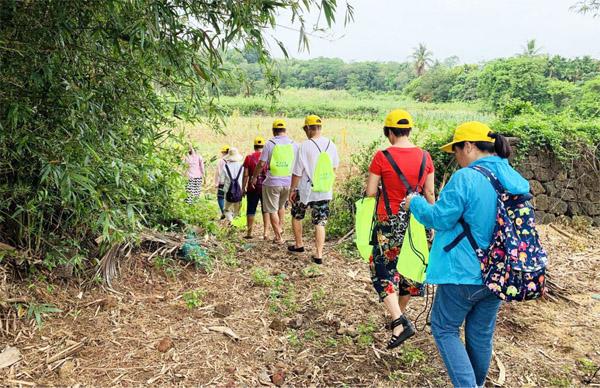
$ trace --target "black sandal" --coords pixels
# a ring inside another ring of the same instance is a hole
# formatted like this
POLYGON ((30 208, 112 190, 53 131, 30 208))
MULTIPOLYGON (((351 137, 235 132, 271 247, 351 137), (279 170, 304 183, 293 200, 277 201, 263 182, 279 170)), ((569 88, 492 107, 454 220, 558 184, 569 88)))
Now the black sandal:
POLYGON ((415 330, 413 326, 409 320, 402 314, 399 318, 391 322, 392 337, 389 341, 387 345, 387 349, 392 349, 397 347, 409 338, 415 334, 415 330), (401 325, 403 326, 403 331, 398 335, 393 335, 393 329, 401 325))
POLYGON ((315 264, 321 265, 323 263, 322 258, 318 258, 314 256, 313 255, 312 260, 315 264))
POLYGON ((294 253, 300 253, 305 252, 305 248, 303 247, 297 247, 294 245, 288 246, 288 251, 294 253))

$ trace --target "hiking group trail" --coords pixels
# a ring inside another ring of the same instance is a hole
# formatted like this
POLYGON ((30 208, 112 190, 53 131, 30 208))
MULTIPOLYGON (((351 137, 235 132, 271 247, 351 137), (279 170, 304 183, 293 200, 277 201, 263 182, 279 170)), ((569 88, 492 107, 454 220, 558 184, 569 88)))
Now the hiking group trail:
MULTIPOLYGON (((238 248, 235 257, 216 261, 213 271, 206 273, 190 266, 158 267, 143 251, 122 262, 119 277, 113 280, 113 292, 97 286, 55 285, 53 289, 38 285, 29 287, 3 280, 2 287, 10 297, 30 297, 57 305, 63 312, 46 317, 41 329, 10 314, 2 322, 0 336, 3 342, 19 349, 23 358, 9 368, 0 369, 0 381, 15 385, 32 383, 54 385, 76 384, 105 386, 150 384, 177 385, 328 385, 382 385, 447 386, 450 382, 422 314, 416 326, 426 328, 392 352, 384 349, 391 332, 385 327, 389 319, 372 288, 368 265, 347 255, 348 242, 337 245, 327 243, 324 266, 311 265, 310 250, 303 254, 289 255, 286 246, 256 239, 242 242, 240 232, 231 232, 238 248)), ((557 229, 541 225, 542 242, 549 253, 551 280, 559 292, 547 300, 501 306, 495 338, 495 350, 487 385, 523 386, 580 385, 591 376, 600 363, 600 302, 592 297, 600 292, 600 252, 595 243, 600 239, 600 229, 591 229, 581 232, 562 226, 557 229)), ((424 308, 425 298, 412 298, 408 314, 413 321, 424 308)), ((311 247, 312 241, 307 239, 304 246, 311 247)), ((591 383, 600 384, 598 377, 591 383)))

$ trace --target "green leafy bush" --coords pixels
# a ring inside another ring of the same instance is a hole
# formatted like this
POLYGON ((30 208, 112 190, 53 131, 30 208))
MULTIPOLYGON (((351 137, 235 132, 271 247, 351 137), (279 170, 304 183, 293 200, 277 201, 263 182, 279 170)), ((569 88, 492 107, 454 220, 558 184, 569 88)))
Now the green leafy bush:
POLYGON ((353 168, 353 174, 349 176, 336 188, 334 198, 330 205, 331 214, 327 224, 327 232, 329 237, 339 237, 344 235, 351 229, 354 224, 354 203, 363 196, 370 163, 374 155, 381 145, 382 140, 376 140, 362 148, 360 151, 351 156, 351 160, 353 168))
POLYGON ((412 81, 404 88, 403 92, 419 101, 436 102, 445 102, 453 100, 472 100, 476 98, 477 94, 477 78, 473 76, 478 70, 477 66, 468 65, 452 67, 447 67, 442 65, 438 65, 420 77, 412 81))
MULTIPOLYGON (((246 2, 197 0, 165 1, 70 1, 68 6, 58 1, 27 1, 7 0, 0 4, 0 97, 0 239, 26 253, 26 257, 42 259, 49 268, 77 257, 97 257, 114 244, 134 240, 142 228, 183 228, 190 223, 212 229, 205 206, 191 207, 183 205, 185 179, 180 174, 183 149, 169 131, 176 120, 203 120, 216 125, 222 111, 215 103, 220 81, 231 75, 223 64, 222 51, 241 42, 255 54, 253 62, 268 68, 269 54, 264 39, 267 29, 275 26, 275 16, 288 9, 291 22, 304 31, 304 16, 316 8, 323 12, 325 25, 331 26, 335 20, 336 2, 331 0, 306 0, 300 8, 295 1, 246 2)), ((265 71, 263 76, 270 92, 277 83, 271 72, 265 71)), ((348 6, 347 20, 352 19, 352 8, 348 6)), ((306 34, 301 33, 300 40, 306 45, 306 34)))
POLYGON ((200 288, 188 291, 187 291, 182 294, 182 298, 184 301, 188 309, 194 309, 202 306, 204 296, 206 295, 206 291, 200 288))
MULTIPOLYGON (((596 152, 596 158, 600 157, 598 149, 600 142, 600 120, 579 120, 566 113, 551 115, 535 112, 530 114, 517 115, 509 119, 498 119, 489 124, 492 130, 509 137, 516 137, 519 141, 513 148, 515 156, 512 162, 518 164, 522 157, 533 151, 541 150, 550 151, 565 164, 582 155, 584 149, 596 152)), ((436 169, 436 177, 438 181, 445 179, 458 167, 452 154, 445 153, 438 148, 452 140, 453 128, 430 135, 423 146, 431 153, 436 169)))
POLYGON ((555 115, 538 114, 534 114, 517 116, 510 120, 504 121, 497 120, 491 124, 492 129, 506 136, 510 136, 519 138, 516 148, 517 162, 519 157, 533 150, 540 149, 550 151, 560 160, 567 162, 580 156, 584 147, 595 147, 600 141, 600 120, 590 121, 584 121, 578 120, 566 113, 555 115))
POLYGON ((478 94, 495 110, 499 108, 503 101, 507 99, 518 99, 525 102, 529 101, 535 104, 543 104, 549 100, 547 89, 547 84, 548 80, 545 76, 545 72, 547 67, 547 57, 531 57, 523 56, 497 60, 487 63, 482 70, 479 79, 478 90, 478 94))
POLYGON ((585 118, 600 118, 600 76, 586 82, 582 85, 578 96, 575 100, 573 104, 574 111, 581 116, 585 118))

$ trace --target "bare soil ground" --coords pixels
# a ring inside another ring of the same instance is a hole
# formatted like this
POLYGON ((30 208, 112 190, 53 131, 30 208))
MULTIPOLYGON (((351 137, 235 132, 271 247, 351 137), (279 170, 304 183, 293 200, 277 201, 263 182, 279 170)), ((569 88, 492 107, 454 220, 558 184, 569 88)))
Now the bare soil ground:
MULTIPOLYGON (((449 382, 422 313, 417 322, 420 332, 399 349, 389 352, 384 349, 390 333, 385 327, 388 319, 371 286, 367 264, 348 256, 346 246, 329 244, 325 265, 317 267, 310 264, 310 253, 290 256, 283 246, 260 240, 237 241, 235 253, 219 259, 210 273, 168 262, 148 261, 148 254, 140 253, 124 262, 113 292, 101 287, 31 281, 16 283, 4 279, 2 285, 5 298, 26 298, 57 305, 63 312, 47 315, 41 328, 24 317, 18 319, 16 306, 2 307, 0 339, 3 344, 18 348, 22 356, 19 362, 0 370, 0 385, 61 385, 128 386, 146 384, 175 385, 257 385, 448 386, 449 382)), ((559 230, 549 227, 540 227, 544 243, 551 257, 551 277, 559 293, 549 300, 502 306, 495 339, 495 352, 487 385, 522 386, 581 386, 591 377, 600 364, 600 301, 592 297, 600 292, 600 251, 597 246, 600 230, 577 231, 560 225, 559 230)), ((425 297, 411 301, 409 316, 414 320, 425 308, 425 297)), ((596 376, 590 384, 600 386, 600 377, 596 376)))

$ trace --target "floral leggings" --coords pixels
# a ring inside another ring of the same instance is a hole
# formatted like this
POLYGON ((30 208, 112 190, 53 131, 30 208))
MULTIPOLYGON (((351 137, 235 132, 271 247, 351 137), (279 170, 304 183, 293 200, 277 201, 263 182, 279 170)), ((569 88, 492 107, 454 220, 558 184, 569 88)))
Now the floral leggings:
POLYGON ((402 244, 403 236, 395 236, 393 231, 397 228, 391 228, 391 222, 387 221, 376 221, 374 225, 374 235, 377 241, 374 245, 372 254, 370 257, 370 267, 372 283, 381 301, 390 294, 397 292, 401 296, 409 295, 416 296, 423 296, 423 285, 412 281, 402 276, 396 269, 398 258, 402 244))

